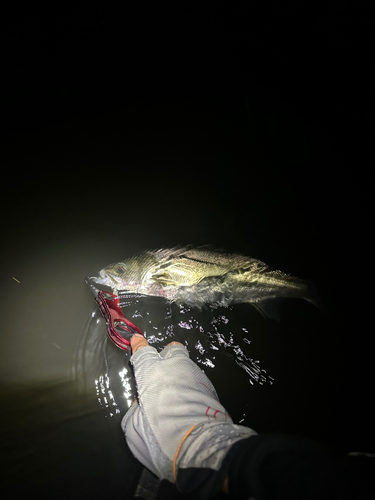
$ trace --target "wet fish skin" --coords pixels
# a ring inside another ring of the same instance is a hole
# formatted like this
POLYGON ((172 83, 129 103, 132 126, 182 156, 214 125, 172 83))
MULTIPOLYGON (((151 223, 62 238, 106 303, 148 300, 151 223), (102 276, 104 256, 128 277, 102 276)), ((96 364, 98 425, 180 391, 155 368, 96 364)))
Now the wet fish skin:
POLYGON ((281 297, 302 298, 317 305, 316 291, 308 282, 277 270, 273 270, 262 261, 239 254, 211 250, 206 247, 189 247, 163 248, 145 252, 117 263, 111 264, 100 271, 100 278, 90 278, 97 284, 111 287, 116 292, 124 290, 147 295, 160 296, 178 303, 186 303, 199 308, 208 303, 227 306, 237 303, 251 303, 265 316, 274 316, 268 306, 270 300, 281 297))

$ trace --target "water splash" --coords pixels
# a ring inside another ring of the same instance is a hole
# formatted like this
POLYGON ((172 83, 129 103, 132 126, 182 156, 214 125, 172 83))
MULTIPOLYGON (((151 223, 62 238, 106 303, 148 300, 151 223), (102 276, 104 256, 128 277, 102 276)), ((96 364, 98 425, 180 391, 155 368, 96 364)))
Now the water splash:
MULTIPOLYGON (((223 314, 223 308, 210 307, 201 312, 183 305, 178 306, 161 299, 129 294, 121 297, 121 306, 125 316, 132 319, 144 332, 148 342, 160 351, 171 341, 176 340, 184 343, 188 349, 191 357, 201 367, 219 375, 220 367, 228 357, 232 360, 231 367, 233 377, 238 377, 242 373, 246 374, 249 385, 260 384, 272 384, 274 379, 261 367, 260 361, 251 356, 252 344, 257 338, 250 338, 249 330, 230 313, 233 308, 227 308, 228 313, 223 314)), ((82 336, 77 354, 75 371, 81 378, 86 390, 90 391, 89 387, 94 387, 98 403, 105 417, 123 416, 136 398, 136 385, 128 364, 130 354, 119 350, 107 339, 104 322, 97 308, 91 314, 82 336)))

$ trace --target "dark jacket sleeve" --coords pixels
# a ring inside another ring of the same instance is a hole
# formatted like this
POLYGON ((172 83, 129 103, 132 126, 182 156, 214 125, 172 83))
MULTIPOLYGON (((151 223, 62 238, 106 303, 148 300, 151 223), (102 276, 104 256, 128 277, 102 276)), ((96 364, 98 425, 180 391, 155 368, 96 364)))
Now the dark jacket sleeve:
POLYGON ((339 454, 320 444, 302 437, 277 433, 260 434, 238 442, 229 449, 220 471, 190 468, 179 472, 177 484, 180 490, 197 500, 213 498, 222 490, 225 477, 228 477, 229 497, 238 500, 330 500, 334 499, 347 500, 373 500, 375 496, 375 459, 362 456, 350 456, 339 454))
POLYGON ((300 437, 278 433, 258 435, 242 441, 239 445, 228 469, 229 496, 240 500, 252 497, 258 500, 315 500, 319 499, 364 500, 375 498, 375 459, 362 456, 349 456, 336 453, 326 447, 311 440, 300 437))

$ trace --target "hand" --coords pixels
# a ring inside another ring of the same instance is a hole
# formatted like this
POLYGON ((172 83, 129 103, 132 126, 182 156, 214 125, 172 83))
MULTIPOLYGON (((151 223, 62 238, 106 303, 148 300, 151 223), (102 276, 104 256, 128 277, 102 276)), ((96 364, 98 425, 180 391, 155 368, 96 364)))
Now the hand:
POLYGON ((139 334, 134 334, 131 338, 130 344, 131 343, 132 354, 134 355, 140 348, 149 346, 149 344, 144 336, 143 336, 139 334))
POLYGON ((190 358, 187 350, 181 343, 173 342, 164 348, 160 353, 141 336, 135 335, 131 338, 132 356, 130 361, 133 365, 137 384, 139 404, 134 404, 123 418, 122 425, 129 447, 135 456, 149 469, 160 478, 175 482, 181 491, 188 491, 192 483, 196 487, 199 481, 207 483, 208 476, 214 477, 213 488, 222 489, 227 469, 222 467, 229 448, 235 443, 257 433, 248 428, 234 424, 226 410, 220 403, 214 387, 203 371, 190 358), (202 473, 192 481, 190 475, 202 473), (214 475, 220 469, 220 480, 214 475))

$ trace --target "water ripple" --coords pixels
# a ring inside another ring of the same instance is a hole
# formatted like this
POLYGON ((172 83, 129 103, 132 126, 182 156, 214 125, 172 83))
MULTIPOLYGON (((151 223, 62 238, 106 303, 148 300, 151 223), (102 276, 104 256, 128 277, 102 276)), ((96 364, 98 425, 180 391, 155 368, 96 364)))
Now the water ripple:
MULTIPOLYGON (((274 379, 261 367, 260 361, 251 357, 252 344, 257 342, 255 337, 250 339, 248 325, 244 326, 231 312, 232 308, 228 308, 228 314, 222 314, 223 308, 210 308, 200 311, 184 306, 172 305, 163 299, 144 297, 137 295, 127 295, 121 299, 121 306, 126 317, 132 318, 144 332, 149 343, 159 351, 173 339, 185 343, 193 360, 204 369, 209 369, 209 373, 216 373, 215 379, 220 378, 220 371, 224 361, 229 357, 232 361, 231 376, 237 377, 244 372, 248 378, 249 386, 256 384, 272 384, 274 379)), ((79 340, 72 369, 75 377, 81 381, 84 392, 94 391, 99 405, 105 417, 122 416, 128 409, 136 397, 136 386, 128 363, 130 354, 118 349, 107 339, 104 321, 96 306, 79 340)))

